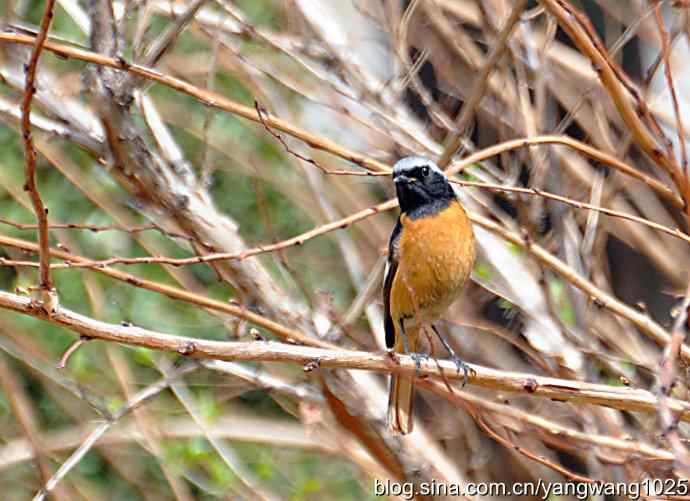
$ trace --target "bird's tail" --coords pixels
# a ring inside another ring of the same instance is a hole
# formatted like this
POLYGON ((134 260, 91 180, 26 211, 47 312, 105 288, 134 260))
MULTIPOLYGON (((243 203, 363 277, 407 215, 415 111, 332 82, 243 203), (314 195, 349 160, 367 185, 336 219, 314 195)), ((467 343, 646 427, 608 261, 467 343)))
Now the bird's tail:
POLYGON ((411 432, 413 427, 413 409, 414 387, 413 378, 409 376, 404 376, 392 375, 389 393, 388 416, 388 425, 391 431, 396 434, 407 434, 411 432))
MULTIPOLYGON (((389 428, 393 434, 407 434, 411 432, 413 427, 414 376, 402 375, 397 375, 393 374, 391 378, 389 392, 388 413, 387 415, 389 428)), ((414 332, 407 332, 411 351, 416 353, 418 336, 414 332)), ((396 333, 396 340, 395 349, 396 353, 405 353, 404 346, 400 337, 400 333, 396 333)))

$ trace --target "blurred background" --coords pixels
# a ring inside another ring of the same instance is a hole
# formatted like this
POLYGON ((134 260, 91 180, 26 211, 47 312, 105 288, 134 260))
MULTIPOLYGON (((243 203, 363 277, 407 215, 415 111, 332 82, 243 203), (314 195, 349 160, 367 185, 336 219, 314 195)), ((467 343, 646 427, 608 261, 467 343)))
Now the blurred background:
MULTIPOLYGON (((687 388, 685 361, 677 360, 674 373, 660 374, 661 347, 649 331, 672 333, 686 294, 690 256, 688 251, 686 123, 690 80, 688 7, 681 1, 349 0, 56 0, 48 41, 136 63, 192 85, 196 94, 46 48, 41 55, 31 115, 39 191, 49 213, 51 245, 62 252, 53 262, 148 256, 186 257, 217 252, 237 253, 284 240, 355 214, 395 196, 390 178, 365 175, 412 153, 439 160, 456 138, 460 147, 448 165, 459 168, 460 159, 507 141, 526 138, 463 168, 456 180, 490 185, 457 187, 460 198, 477 218, 478 258, 472 282, 438 327, 465 361, 503 370, 642 389, 683 399, 687 388), (613 211, 606 214, 540 195, 545 192, 613 211), (212 93, 224 96, 240 107, 217 106, 212 93), (292 133, 270 121, 273 117, 292 126, 292 133), (518 193, 495 188, 528 188, 518 193), (361 156, 349 163, 348 150, 361 156)), ((63 464, 70 467, 49 497, 61 500, 162 499, 375 499, 374 479, 451 482, 600 480, 626 482, 684 476, 686 428, 673 417, 466 387, 460 402, 418 389, 416 432, 404 438, 390 436, 385 426, 386 376, 281 363, 192 361, 175 354, 95 340, 74 347, 75 334, 55 324, 2 309, 0 313, 0 483, 7 499, 30 499, 63 464)), ((249 259, 180 266, 145 264, 52 269, 61 306, 103 322, 132 324, 165 333, 217 340, 281 339, 275 333, 224 312, 173 298, 102 272, 114 269, 257 313, 312 338, 355 350, 383 350, 381 284, 387 241, 398 213, 396 209, 359 218, 348 225, 249 259)), ((0 289, 23 296, 38 283, 35 216, 25 189, 25 158, 20 125, 25 71, 33 40, 44 14, 44 0, 2 0, 0 14, 0 289)), ((430 344, 426 350, 441 355, 441 345, 430 344)))

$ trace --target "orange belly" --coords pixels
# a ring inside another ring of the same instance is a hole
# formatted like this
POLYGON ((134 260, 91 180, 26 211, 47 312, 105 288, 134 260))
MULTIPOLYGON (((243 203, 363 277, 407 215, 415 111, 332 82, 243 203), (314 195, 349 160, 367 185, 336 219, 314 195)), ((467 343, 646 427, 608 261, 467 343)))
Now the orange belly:
POLYGON ((399 318, 406 318, 406 324, 425 324, 435 322, 459 294, 470 275, 475 260, 475 243, 471 224, 460 202, 454 201, 449 207, 435 215, 412 220, 404 214, 401 218, 402 230, 398 248, 398 267, 391 289, 391 315, 396 325, 399 318))

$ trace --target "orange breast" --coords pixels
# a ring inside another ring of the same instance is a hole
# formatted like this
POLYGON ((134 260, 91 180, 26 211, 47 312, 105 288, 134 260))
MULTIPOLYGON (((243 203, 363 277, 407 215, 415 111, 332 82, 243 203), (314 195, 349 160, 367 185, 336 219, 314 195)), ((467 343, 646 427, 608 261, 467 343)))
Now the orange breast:
POLYGON ((468 279, 474 264, 475 254, 475 242, 471 224, 464 209, 459 202, 455 201, 448 208, 435 215, 412 220, 404 214, 401 218, 402 230, 398 250, 398 267, 391 289, 391 314, 394 320, 404 317, 421 317, 421 323, 434 322, 455 299, 468 279))

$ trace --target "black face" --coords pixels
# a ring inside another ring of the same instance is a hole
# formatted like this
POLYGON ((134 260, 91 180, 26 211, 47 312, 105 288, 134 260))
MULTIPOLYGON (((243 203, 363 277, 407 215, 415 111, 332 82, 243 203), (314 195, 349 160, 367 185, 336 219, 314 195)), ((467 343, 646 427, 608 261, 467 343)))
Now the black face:
POLYGON ((451 200, 455 199, 455 194, 447 178, 434 165, 422 163, 416 163, 401 169, 395 169, 394 174, 394 180, 401 211, 406 213, 413 218, 440 210, 448 206, 451 200))

